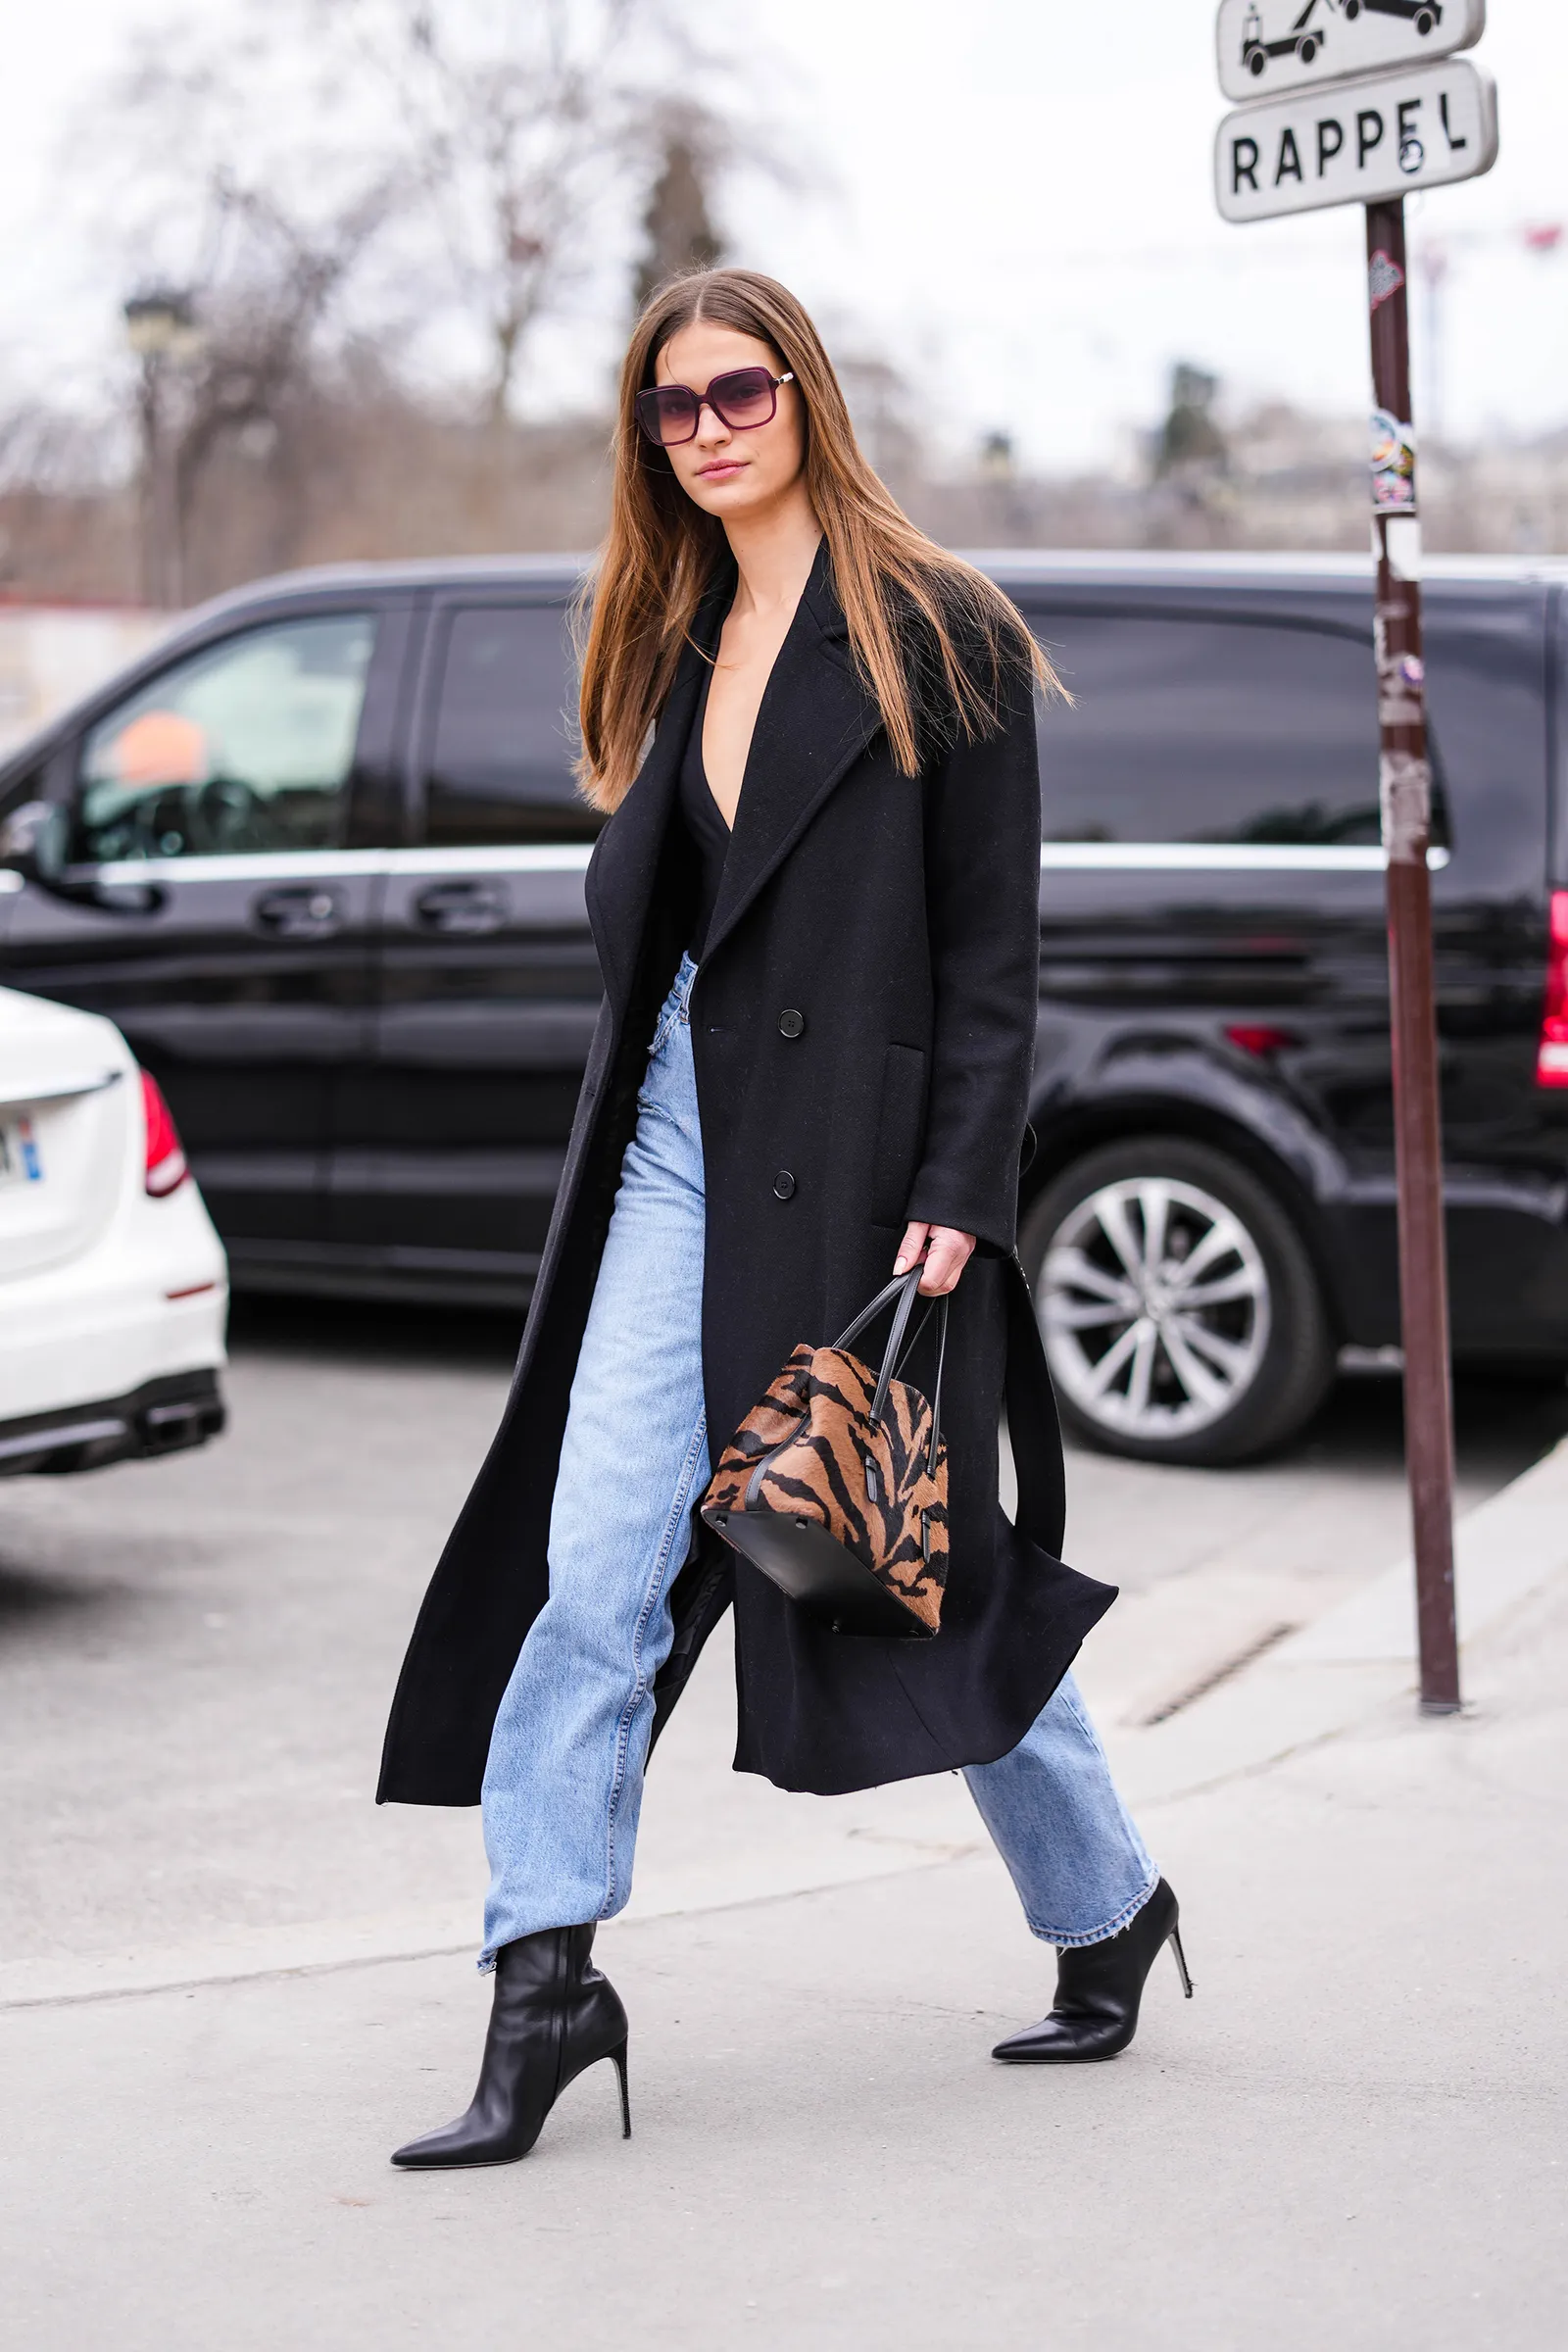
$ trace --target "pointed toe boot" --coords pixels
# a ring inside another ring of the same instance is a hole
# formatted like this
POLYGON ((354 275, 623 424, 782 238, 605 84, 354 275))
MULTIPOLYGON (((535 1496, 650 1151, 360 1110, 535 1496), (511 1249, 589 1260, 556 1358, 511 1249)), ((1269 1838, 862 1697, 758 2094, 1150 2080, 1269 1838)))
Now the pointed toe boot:
POLYGON ((996 2045, 993 2058, 1007 2064, 1061 2064, 1104 2060, 1118 2055, 1134 2039, 1145 1983, 1161 1948, 1170 1943, 1187 1998, 1194 1993, 1179 1932, 1179 1904, 1170 1886, 1160 1878, 1149 1899, 1120 1933, 1097 1943, 1058 1949, 1056 1993, 1052 2010, 1039 2024, 996 2045))
POLYGON ((452 2125, 400 2147, 390 2161, 405 2169, 440 2169, 509 2164, 530 2152, 558 2096, 575 2077, 605 2058, 615 2063, 620 2088, 623 2136, 630 2136, 626 2064, 628 2026, 623 2004, 606 1978, 591 1965, 592 1925, 539 1932, 502 1947, 497 1957, 492 2010, 478 2084, 468 2111, 452 2125))

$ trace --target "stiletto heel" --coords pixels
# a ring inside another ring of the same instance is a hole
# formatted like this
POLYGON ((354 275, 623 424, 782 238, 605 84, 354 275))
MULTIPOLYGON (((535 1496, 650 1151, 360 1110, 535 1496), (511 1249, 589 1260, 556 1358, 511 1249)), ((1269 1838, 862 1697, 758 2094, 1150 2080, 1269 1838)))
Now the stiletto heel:
POLYGON ((1194 1992, 1179 1933, 1177 1899, 1165 1880, 1159 1879, 1148 1900, 1117 1935, 1087 1945, 1059 1949, 1055 1997, 1051 2013, 1035 2027, 997 2045, 992 2056, 1007 2064, 1057 2064, 1108 2059, 1125 2049, 1135 2035, 1145 1983, 1162 1945, 1170 1943, 1187 1996, 1194 1992))
POLYGON ((605 1977, 591 1964, 592 1924, 539 1932, 504 1945, 498 1952, 492 2011, 478 2085, 468 2111, 453 2125, 397 2150, 391 2161, 404 2169, 430 2169, 509 2163, 525 2156, 534 2145, 554 2103, 572 2080, 606 2057, 614 2058, 619 2079, 624 2136, 631 2134, 626 2077, 628 2030, 624 2007, 605 1977))

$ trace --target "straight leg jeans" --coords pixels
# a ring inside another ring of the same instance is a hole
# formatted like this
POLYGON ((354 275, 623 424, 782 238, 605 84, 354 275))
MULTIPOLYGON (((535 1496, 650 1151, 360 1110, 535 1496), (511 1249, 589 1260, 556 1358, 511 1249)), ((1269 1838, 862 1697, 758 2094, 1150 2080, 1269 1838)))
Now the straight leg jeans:
MULTIPOLYGON (((672 1642, 669 1588, 686 1555, 691 1511, 710 1477, 700 1348, 706 1214, 703 1162, 688 1007, 697 966, 686 957, 659 1019, 574 1378, 549 1531, 550 1595, 526 1637, 493 1727, 481 1812, 491 1873, 480 1967, 490 1967, 500 1946, 536 1931, 609 1919, 627 1903, 654 1708, 652 1684, 672 1642)), ((1031 1932, 1056 1946, 1088 1944, 1119 1933, 1152 1892, 1158 1876, 1116 1791, 1099 1740, 1068 1675, 1014 1751, 963 1775, 1017 1888, 1031 1932)))

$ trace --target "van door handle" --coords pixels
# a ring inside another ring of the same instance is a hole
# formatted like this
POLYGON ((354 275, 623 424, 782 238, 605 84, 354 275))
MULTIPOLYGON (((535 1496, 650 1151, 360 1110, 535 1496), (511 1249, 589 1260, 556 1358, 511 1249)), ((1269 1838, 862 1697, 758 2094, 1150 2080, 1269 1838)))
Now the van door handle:
POLYGON ((457 880, 433 884, 415 900, 415 912, 420 926, 444 935, 472 937, 492 933, 504 926, 510 917, 510 902, 504 886, 491 881, 457 880))
POLYGON ((340 893, 318 884, 281 888, 266 892, 253 902, 253 913, 260 926, 285 939, 319 939, 337 931, 343 918, 343 902, 340 893))

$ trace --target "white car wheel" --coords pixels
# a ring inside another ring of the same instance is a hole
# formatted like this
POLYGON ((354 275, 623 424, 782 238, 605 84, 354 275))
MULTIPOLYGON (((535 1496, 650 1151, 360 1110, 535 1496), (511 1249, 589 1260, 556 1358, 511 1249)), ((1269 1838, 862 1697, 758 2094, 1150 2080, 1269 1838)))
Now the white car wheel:
POLYGON ((1113 1434, 1155 1440, 1200 1433, 1228 1415, 1256 1380, 1271 1330, 1271 1298, 1267 1271, 1257 1245, 1221 1200, 1194 1186, 1152 1175, 1102 1186, 1075 1207, 1051 1239, 1036 1297, 1053 1376, 1084 1415, 1113 1434))
POLYGON ((1308 1418, 1332 1382, 1336 1350, 1317 1276, 1302 1236, 1277 1194, 1236 1160, 1196 1139, 1156 1135, 1102 1145, 1049 1181, 1023 1222, 1019 1250, 1032 1282, 1046 1352, 1065 1423, 1103 1448, 1153 1460, 1211 1463, 1239 1460, 1282 1442, 1308 1418))

